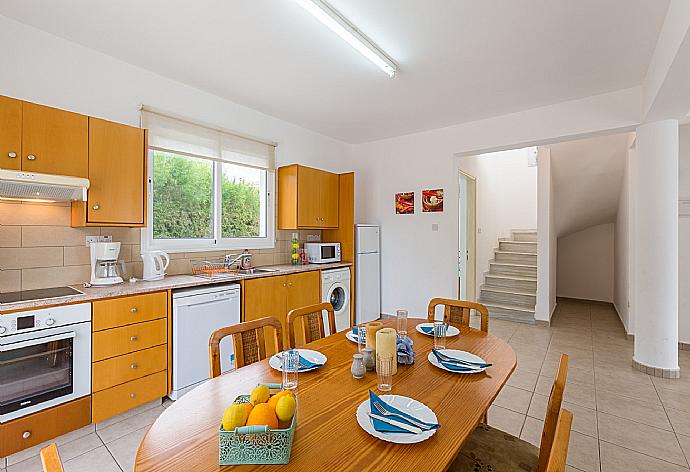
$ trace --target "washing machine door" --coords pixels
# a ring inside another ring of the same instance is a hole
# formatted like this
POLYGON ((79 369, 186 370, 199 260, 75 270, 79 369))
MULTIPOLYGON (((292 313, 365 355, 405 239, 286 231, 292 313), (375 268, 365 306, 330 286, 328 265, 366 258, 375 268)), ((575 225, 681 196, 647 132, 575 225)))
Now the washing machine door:
POLYGON ((344 289, 341 285, 337 284, 330 290, 328 302, 332 305, 336 314, 340 312, 343 308, 347 300, 346 297, 347 297, 346 293, 344 289))

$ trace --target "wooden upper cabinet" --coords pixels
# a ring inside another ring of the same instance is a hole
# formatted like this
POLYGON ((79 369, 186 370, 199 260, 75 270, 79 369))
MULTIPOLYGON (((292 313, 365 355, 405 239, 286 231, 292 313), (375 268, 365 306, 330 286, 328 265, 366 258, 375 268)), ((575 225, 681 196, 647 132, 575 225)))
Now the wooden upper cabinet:
POLYGON ((118 224, 141 225, 145 224, 145 130, 96 118, 89 118, 89 151, 88 176, 91 185, 88 192, 87 213, 87 222, 97 224, 118 224))
POLYGON ((28 102, 22 102, 22 144, 21 167, 22 171, 73 176, 88 178, 88 117, 80 114, 65 111, 28 102))
POLYGON ((336 174, 299 165, 293 165, 278 168, 278 229, 319 228, 338 228, 338 220, 339 176, 336 174))
POLYGON ((0 169, 20 170, 21 164, 22 112, 22 102, 8 97, 0 96, 0 169))

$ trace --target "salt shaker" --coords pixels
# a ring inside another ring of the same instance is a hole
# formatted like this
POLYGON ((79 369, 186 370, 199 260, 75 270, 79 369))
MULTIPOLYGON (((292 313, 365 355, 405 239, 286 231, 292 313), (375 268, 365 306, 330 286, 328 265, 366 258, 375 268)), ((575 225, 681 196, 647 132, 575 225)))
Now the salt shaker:
POLYGON ((366 371, 375 371, 375 365, 374 350, 371 348, 364 348, 363 351, 363 360, 366 371))
POLYGON ((351 372, 354 379, 362 379, 366 373, 366 369, 363 360, 362 354, 353 354, 353 360, 351 368, 351 372))

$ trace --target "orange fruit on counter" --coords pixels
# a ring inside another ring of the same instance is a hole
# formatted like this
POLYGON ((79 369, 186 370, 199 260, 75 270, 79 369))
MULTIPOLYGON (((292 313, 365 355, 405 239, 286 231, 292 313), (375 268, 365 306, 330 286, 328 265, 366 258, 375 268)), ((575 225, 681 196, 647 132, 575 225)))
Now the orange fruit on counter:
POLYGON ((279 399, 284 396, 289 395, 293 397, 294 397, 294 392, 291 390, 284 390, 274 395, 268 400, 268 404, 275 410, 279 399))
POLYGON ((243 403, 242 405, 245 409, 245 417, 248 418, 248 417, 251 412, 253 408, 253 405, 250 403, 243 403))
POLYGON ((267 425, 271 429, 278 429, 278 420, 274 410, 268 403, 257 403, 250 413, 246 423, 247 426, 260 426, 267 425))

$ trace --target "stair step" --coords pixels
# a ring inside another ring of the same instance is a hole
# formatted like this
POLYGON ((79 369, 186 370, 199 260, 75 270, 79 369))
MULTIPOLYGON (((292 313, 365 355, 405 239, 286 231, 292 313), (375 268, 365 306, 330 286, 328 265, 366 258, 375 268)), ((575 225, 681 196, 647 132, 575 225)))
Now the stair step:
POLYGON ((512 230, 512 239, 516 241, 522 241, 537 242, 537 230, 512 230))
POLYGON ((507 320, 517 322, 533 324, 535 323, 534 314, 534 310, 526 309, 525 308, 508 305, 485 302, 480 299, 479 302, 484 304, 487 308, 489 310, 490 318, 507 320))
POLYGON ((529 277, 536 278, 537 274, 537 266, 530 264, 520 264, 500 262, 492 260, 489 261, 490 269, 489 274, 494 275, 514 276, 523 277, 529 277))
POLYGON ((530 309, 534 309, 536 302, 536 293, 521 292, 513 290, 498 289, 484 285, 481 288, 480 298, 490 303, 497 304, 522 307, 530 309))
POLYGON ((488 273, 485 273, 485 284, 487 287, 491 287, 516 290, 519 291, 532 293, 536 293, 537 285, 537 279, 532 277, 524 277, 509 275, 500 275, 488 273))
POLYGON ((530 241, 518 241, 502 239, 499 239, 499 250, 507 252, 537 254, 537 243, 530 241))
POLYGON ((536 266, 537 262, 537 257, 536 253, 515 252, 511 251, 504 251, 498 249, 494 250, 495 256, 495 260, 498 262, 502 262, 536 266))

